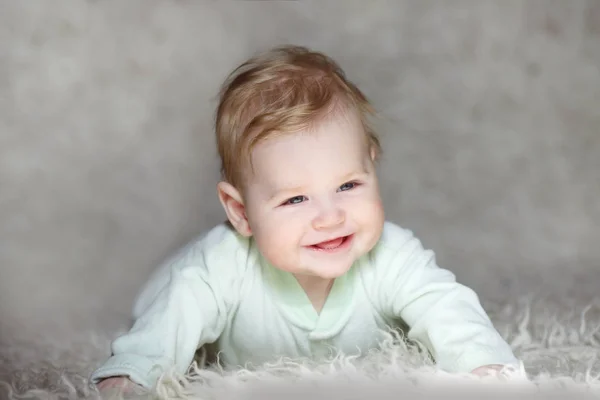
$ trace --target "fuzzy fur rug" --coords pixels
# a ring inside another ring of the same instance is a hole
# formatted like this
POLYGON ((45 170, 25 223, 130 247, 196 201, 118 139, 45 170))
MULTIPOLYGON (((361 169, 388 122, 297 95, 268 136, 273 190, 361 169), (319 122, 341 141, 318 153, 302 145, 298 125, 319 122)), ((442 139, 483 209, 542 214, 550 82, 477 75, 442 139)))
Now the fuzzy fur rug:
MULTIPOLYGON (((562 398, 566 396, 578 398, 600 398, 600 362, 600 301, 579 308, 561 301, 561 306, 540 300, 523 299, 512 304, 486 305, 497 327, 524 363, 524 370, 511 372, 501 379, 450 375, 440 371, 413 346, 407 346, 396 336, 391 335, 380 350, 355 359, 340 356, 326 362, 316 363, 309 360, 284 360, 252 370, 224 370, 214 367, 202 369, 192 368, 186 377, 165 376, 153 392, 139 397, 155 399, 261 399, 266 398, 309 399, 362 399, 366 398, 389 399, 401 397, 420 398, 478 398, 482 396, 499 399, 512 398, 562 398)), ((13 364, 17 370, 0 378, 0 399, 61 399, 98 398, 96 392, 88 387, 87 376, 107 355, 110 339, 116 332, 104 335, 84 334, 71 341, 68 346, 40 342, 34 347, 13 345, 0 349, 3 365, 13 364), (40 352, 46 354, 47 362, 32 361, 40 358, 40 352)))

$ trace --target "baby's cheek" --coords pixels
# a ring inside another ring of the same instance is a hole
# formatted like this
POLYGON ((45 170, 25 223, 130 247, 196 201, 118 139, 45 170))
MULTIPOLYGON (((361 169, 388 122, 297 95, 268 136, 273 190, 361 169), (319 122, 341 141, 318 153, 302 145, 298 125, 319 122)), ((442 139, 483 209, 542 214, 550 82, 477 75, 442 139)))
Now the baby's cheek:
POLYGON ((291 240, 289 235, 283 227, 280 232, 276 232, 263 238, 260 246, 260 250, 263 255, 271 264, 280 269, 287 270, 291 268, 290 266, 294 264, 296 257, 295 247, 293 245, 293 240, 291 240))
POLYGON ((358 209, 363 219, 377 223, 376 222, 383 218, 383 205, 381 200, 377 197, 371 197, 366 199, 361 205, 362 206, 358 209))
POLYGON ((372 241, 377 241, 383 229, 384 224, 385 220, 385 215, 382 203, 380 200, 375 199, 364 206, 361 217, 364 227, 368 229, 373 237, 372 241))
POLYGON ((262 235, 261 233, 263 246, 269 246, 269 252, 273 252, 289 247, 290 241, 294 241, 294 234, 292 221, 288 221, 280 219, 271 219, 263 224, 262 235))

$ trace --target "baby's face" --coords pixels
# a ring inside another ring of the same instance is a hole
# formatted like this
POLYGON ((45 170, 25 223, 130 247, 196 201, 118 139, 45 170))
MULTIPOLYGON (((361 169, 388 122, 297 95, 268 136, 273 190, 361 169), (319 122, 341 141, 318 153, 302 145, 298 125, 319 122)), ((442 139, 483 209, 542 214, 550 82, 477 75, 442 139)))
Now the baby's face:
POLYGON ((326 121, 313 131, 287 135, 265 141, 257 146, 253 153, 254 175, 247 181, 245 196, 245 209, 252 233, 263 256, 275 267, 296 274, 313 276, 328 279, 339 277, 347 271, 356 259, 371 250, 380 237, 383 227, 384 215, 375 168, 360 120, 352 114, 326 121))

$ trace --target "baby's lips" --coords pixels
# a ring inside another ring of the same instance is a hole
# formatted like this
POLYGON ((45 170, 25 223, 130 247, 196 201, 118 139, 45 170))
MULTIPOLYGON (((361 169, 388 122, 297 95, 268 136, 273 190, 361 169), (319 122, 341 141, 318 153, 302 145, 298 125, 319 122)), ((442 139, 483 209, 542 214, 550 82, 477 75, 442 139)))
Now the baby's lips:
POLYGON ((337 247, 341 245, 346 237, 341 237, 327 241, 322 242, 314 245, 316 247, 324 249, 332 249, 337 247))

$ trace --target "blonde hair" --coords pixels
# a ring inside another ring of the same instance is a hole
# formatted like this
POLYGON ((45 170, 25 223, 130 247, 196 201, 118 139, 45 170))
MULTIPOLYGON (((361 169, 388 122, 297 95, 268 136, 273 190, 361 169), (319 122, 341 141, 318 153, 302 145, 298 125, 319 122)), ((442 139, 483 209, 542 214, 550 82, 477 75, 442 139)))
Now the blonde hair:
POLYGON ((276 135, 309 129, 328 115, 335 111, 350 110, 356 112, 362 122, 370 149, 378 156, 381 152, 381 146, 377 135, 370 126, 368 118, 374 114, 374 110, 367 98, 355 85, 346 78, 344 72, 335 61, 322 53, 312 51, 302 46, 282 46, 254 56, 235 69, 226 79, 221 89, 219 102, 216 112, 215 130, 218 150, 221 160, 221 168, 222 178, 240 190, 243 188, 244 168, 251 164, 252 149, 260 142, 276 135))

